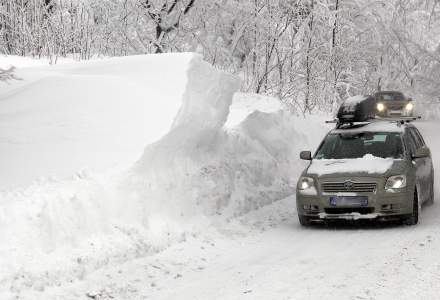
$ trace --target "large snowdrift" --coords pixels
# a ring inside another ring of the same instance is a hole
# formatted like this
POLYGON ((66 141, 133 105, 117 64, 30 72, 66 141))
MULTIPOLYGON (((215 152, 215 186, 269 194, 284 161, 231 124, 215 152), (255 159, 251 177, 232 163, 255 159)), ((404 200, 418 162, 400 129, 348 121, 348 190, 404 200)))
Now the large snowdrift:
POLYGON ((20 71, 19 76, 34 81, 15 84, 0 93, 0 136, 2 177, 6 179, 8 173, 23 185, 36 174, 46 176, 54 172, 58 175, 76 171, 84 163, 90 168, 78 172, 70 179, 51 179, 18 189, 5 189, 0 195, 0 299, 16 295, 23 289, 43 290, 45 286, 58 284, 66 280, 82 279, 94 270, 113 261, 121 261, 155 252, 173 243, 187 239, 189 235, 206 234, 208 225, 251 210, 291 194, 295 180, 304 166, 298 159, 299 150, 315 148, 326 129, 319 124, 321 117, 307 118, 295 117, 284 111, 276 100, 265 98, 263 105, 258 97, 239 94, 231 105, 234 93, 238 88, 238 78, 216 70, 197 56, 186 54, 132 57, 91 63, 59 66, 51 70, 32 68, 20 71), (122 161, 127 163, 138 159, 134 166, 125 171, 102 172, 122 161), (28 166, 38 171, 21 180, 28 166), (253 109, 249 99, 255 99, 255 107, 265 107, 264 112, 253 109), (137 153, 146 145, 143 155, 137 153))

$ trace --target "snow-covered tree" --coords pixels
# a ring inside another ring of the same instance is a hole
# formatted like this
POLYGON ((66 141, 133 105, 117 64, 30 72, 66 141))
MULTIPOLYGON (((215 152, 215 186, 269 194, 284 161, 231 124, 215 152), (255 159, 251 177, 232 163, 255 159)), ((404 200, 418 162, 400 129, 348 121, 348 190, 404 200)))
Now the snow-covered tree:
POLYGON ((379 89, 398 89, 421 98, 433 98, 438 93, 440 33, 440 6, 436 0, 416 0, 412 1, 392 0, 19 0, 2 0, 0 4, 0 53, 26 56, 49 57, 55 64, 59 56, 70 56, 80 59, 88 59, 95 55, 115 56, 150 53, 193 51, 201 53, 207 61, 220 68, 239 75, 243 80, 243 91, 274 95, 290 106, 293 111, 307 113, 316 109, 331 110, 344 98, 358 93, 371 93, 379 89))

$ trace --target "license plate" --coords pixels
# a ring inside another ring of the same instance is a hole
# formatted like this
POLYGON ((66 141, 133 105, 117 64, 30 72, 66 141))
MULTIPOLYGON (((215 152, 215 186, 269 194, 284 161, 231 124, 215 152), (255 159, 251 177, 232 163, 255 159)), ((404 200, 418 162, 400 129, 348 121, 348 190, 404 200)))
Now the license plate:
POLYGON ((368 197, 366 196, 331 196, 329 201, 331 206, 367 206, 368 204, 368 197))
POLYGON ((393 110, 389 111, 390 114, 395 115, 401 115, 402 113, 402 111, 400 110, 393 110))

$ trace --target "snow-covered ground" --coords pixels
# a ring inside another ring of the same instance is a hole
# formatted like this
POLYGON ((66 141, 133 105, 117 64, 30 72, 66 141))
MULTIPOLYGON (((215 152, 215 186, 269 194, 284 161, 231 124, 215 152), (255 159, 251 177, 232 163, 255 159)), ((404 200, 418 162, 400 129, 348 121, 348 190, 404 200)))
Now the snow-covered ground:
MULTIPOLYGON (((168 132, 180 107, 187 80, 186 72, 193 54, 183 54, 177 57, 172 55, 130 57, 98 60, 86 63, 75 63, 52 66, 17 68, 16 76, 23 79, 0 85, 0 164, 0 189, 26 186, 38 179, 45 180, 52 178, 64 179, 84 170, 99 172, 113 168, 130 166, 138 159, 146 145, 157 140, 168 132), (172 78, 171 83, 164 78, 172 78)), ((15 57, 10 63, 17 62, 15 57)))
MULTIPOLYGON (((16 74, 24 80, 0 86, 0 299, 376 299, 436 299, 440 293, 440 263, 436 259, 440 243, 439 205, 424 208, 420 225, 413 227, 389 225, 322 227, 303 228, 298 225, 293 194, 295 180, 307 163, 298 160, 300 150, 314 150, 328 129, 323 123, 325 116, 293 117, 275 99, 253 95, 234 93, 238 87, 238 79, 214 69, 193 54, 176 54, 107 59, 93 62, 19 68, 16 74)), ((421 122, 420 126, 435 155, 440 149, 436 134, 440 127, 436 122, 421 122)), ((440 163, 435 159, 436 171, 440 171, 440 163)))
MULTIPOLYGON (((120 264, 108 265, 80 280, 63 286, 46 289, 43 294, 33 291, 25 295, 30 298, 43 295, 48 299, 87 299, 85 295, 101 299, 324 299, 437 299, 440 292, 440 262, 437 257, 440 246, 440 209, 438 204, 424 208, 420 225, 413 227, 394 225, 357 225, 347 224, 329 228, 320 226, 304 229, 297 222, 293 196, 289 197, 236 218, 215 222, 204 230, 193 234, 158 254, 139 258, 120 264)), ((440 149, 440 143, 435 138, 440 125, 436 123, 420 123, 423 132, 436 154, 440 149)), ((440 170, 439 160, 435 160, 435 167, 440 170)))
MULTIPOLYGON (((0 298, 21 297, 34 292, 40 293, 52 287, 84 279, 98 269, 151 255, 208 229, 212 234, 217 235, 214 224, 221 223, 292 194, 295 180, 302 168, 298 166, 298 154, 304 145, 317 144, 324 131, 320 116, 307 120, 292 116, 283 109, 276 99, 243 94, 232 95, 238 89, 239 79, 216 70, 193 54, 177 54, 128 57, 40 67, 30 61, 20 64, 16 75, 23 80, 2 83, 0 91, 0 241, 0 298), (305 127, 314 134, 304 135, 305 127)), ((14 57, 0 62, 3 66, 18 60, 14 57)))

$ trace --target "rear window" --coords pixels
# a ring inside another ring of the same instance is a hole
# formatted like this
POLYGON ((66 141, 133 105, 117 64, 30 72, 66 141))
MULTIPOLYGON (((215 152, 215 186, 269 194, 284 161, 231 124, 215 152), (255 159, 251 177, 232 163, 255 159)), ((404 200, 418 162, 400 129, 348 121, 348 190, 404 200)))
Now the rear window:
POLYGON ((318 150, 315 159, 342 159, 361 158, 368 154, 370 154, 376 157, 387 158, 393 158, 398 159, 403 158, 404 153, 403 148, 401 133, 395 132, 363 132, 361 133, 341 133, 329 134, 325 139, 318 150))

